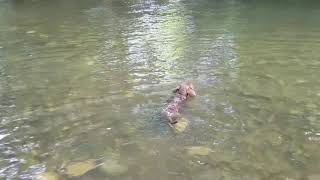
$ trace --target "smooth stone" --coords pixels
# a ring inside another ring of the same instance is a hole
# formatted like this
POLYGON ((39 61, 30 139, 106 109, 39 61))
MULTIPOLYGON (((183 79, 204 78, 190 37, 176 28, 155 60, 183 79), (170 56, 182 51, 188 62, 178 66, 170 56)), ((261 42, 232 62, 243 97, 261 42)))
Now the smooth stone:
POLYGON ((89 171, 94 169, 98 166, 97 165, 95 161, 96 160, 86 160, 88 161, 79 162, 75 162, 70 164, 65 167, 65 174, 69 176, 70 177, 78 177, 83 175, 89 171))
POLYGON ((188 126, 189 125, 188 120, 184 119, 186 118, 181 118, 178 122, 173 125, 174 129, 181 133, 181 132, 185 131, 188 126))
POLYGON ((109 159, 111 160, 106 160, 102 166, 101 165, 102 172, 103 170, 106 174, 110 175, 115 176, 121 175, 127 172, 128 171, 128 167, 125 165, 120 164, 117 160, 109 159))
POLYGON ((187 152, 188 154, 193 156, 196 155, 205 156, 209 154, 212 150, 210 148, 203 146, 195 146, 187 148, 187 152))
POLYGON ((36 180, 59 180, 59 175, 55 172, 53 172, 49 171, 51 172, 46 172, 39 174, 36 178, 36 180))

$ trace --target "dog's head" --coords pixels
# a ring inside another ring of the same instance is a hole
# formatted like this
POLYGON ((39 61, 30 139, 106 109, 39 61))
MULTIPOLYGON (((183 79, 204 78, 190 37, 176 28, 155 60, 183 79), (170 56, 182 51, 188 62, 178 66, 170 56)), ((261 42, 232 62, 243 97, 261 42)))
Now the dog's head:
POLYGON ((196 92, 195 91, 192 83, 188 82, 186 83, 184 83, 175 88, 174 92, 182 95, 187 97, 190 96, 188 97, 192 97, 196 96, 196 92))

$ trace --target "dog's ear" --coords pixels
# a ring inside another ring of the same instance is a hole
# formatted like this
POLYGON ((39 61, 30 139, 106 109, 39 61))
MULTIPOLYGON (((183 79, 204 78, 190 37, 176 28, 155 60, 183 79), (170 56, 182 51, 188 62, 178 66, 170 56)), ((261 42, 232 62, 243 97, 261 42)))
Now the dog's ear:
POLYGON ((180 89, 180 85, 176 87, 173 91, 173 93, 175 93, 180 89))

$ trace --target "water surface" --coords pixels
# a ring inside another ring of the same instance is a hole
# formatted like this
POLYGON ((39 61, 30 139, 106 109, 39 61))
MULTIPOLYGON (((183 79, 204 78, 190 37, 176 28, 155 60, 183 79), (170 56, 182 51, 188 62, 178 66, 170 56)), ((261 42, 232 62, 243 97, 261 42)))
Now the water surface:
POLYGON ((115 163, 121 172, 114 173, 98 168, 74 179, 110 179, 137 180, 164 179, 177 180, 234 179, 241 180, 264 179, 320 179, 320 79, 320 4, 315 1, 275 1, 163 0, 73 0, 65 1, 33 0, 0 0, 0 179, 31 179, 44 172, 55 172, 62 174, 62 169, 67 163, 101 158, 107 166, 115 163), (198 95, 183 108, 183 116, 189 120, 189 127, 182 133, 176 133, 160 119, 159 113, 171 94, 171 90, 186 79, 193 82, 198 95), (211 149, 208 155, 196 155, 188 153, 188 149, 194 145, 211 149))

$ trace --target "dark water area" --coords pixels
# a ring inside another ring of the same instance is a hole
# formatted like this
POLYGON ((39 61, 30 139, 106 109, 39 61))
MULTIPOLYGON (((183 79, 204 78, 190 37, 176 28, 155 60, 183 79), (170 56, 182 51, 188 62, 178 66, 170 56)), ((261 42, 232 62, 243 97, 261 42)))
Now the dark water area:
POLYGON ((153 179, 188 180, 316 180, 320 179, 320 22, 320 1, 288 1, 213 0, 89 0, 0 0, 0 179, 34 179, 42 174, 60 179, 147 180, 153 179), (183 132, 174 132, 160 117, 161 110, 172 95, 172 89, 185 80, 193 81, 197 95, 184 106, 181 112, 189 124, 183 132), (90 162, 94 159, 103 162, 83 175, 71 177, 68 168, 75 167, 77 172, 81 171, 79 162, 90 162))

